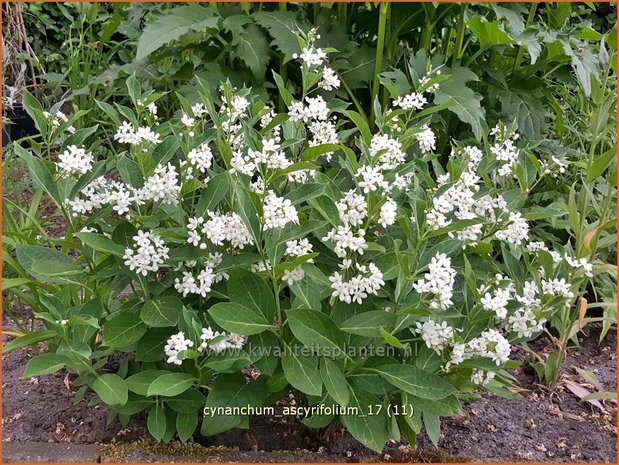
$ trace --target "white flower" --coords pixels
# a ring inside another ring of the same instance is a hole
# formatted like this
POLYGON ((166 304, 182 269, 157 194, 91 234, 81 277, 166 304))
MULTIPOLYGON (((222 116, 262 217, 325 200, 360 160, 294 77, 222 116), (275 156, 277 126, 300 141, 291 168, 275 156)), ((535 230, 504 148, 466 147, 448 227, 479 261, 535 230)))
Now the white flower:
POLYGON ((222 255, 218 253, 209 254, 209 256, 204 268, 195 276, 189 272, 183 272, 183 276, 182 280, 176 277, 174 286, 177 291, 185 297, 189 294, 196 294, 205 297, 211 290, 211 286, 215 283, 227 278, 227 274, 223 273, 215 273, 216 266, 220 264, 222 260, 222 255))
POLYGON ((329 279, 331 283, 332 293, 332 297, 349 304, 353 302, 360 304, 370 295, 376 295, 380 289, 384 285, 383 274, 375 264, 371 263, 367 266, 357 264, 358 274, 345 282, 343 277, 339 272, 335 272, 329 279))
POLYGON ((206 170, 210 168, 212 164, 213 156, 211 149, 209 147, 207 141, 198 147, 193 149, 188 153, 187 157, 187 161, 196 168, 202 173, 206 173, 206 170))
POLYGON ((313 252, 313 246, 306 237, 302 239, 286 241, 286 254, 292 256, 297 257, 309 254, 313 252))
POLYGON ((146 107, 150 114, 153 116, 157 117, 158 109, 155 103, 153 102, 152 102, 146 107))
POLYGON ((359 229, 355 234, 348 225, 338 226, 330 231, 322 240, 335 242, 334 250, 337 256, 344 259, 346 256, 346 249, 363 255, 364 251, 368 246, 364 236, 365 236, 365 230, 359 229))
POLYGON ((511 350, 511 346, 505 337, 500 332, 495 329, 489 329, 481 333, 479 337, 473 339, 466 344, 465 353, 465 358, 482 357, 491 358, 497 365, 497 366, 508 361, 511 350))
MULTIPOLYGON (((311 147, 324 144, 338 144, 338 137, 335 125, 332 121, 312 121, 308 128, 311 136, 308 145, 311 147)), ((327 161, 330 161, 333 152, 328 152, 323 155, 327 161)))
POLYGON ((164 350, 165 354, 168 358, 166 363, 171 363, 177 365, 181 365, 182 363, 184 352, 193 347, 194 344, 192 340, 186 339, 184 334, 182 331, 172 336, 167 340, 164 350))
POLYGON ((338 89, 340 86, 340 81, 338 77, 332 68, 325 66, 323 69, 323 73, 321 81, 318 86, 328 91, 330 91, 334 89, 338 89))
POLYGON ((432 151, 436 149, 436 139, 435 135, 428 125, 424 125, 419 133, 416 134, 416 137, 419 144, 419 147, 422 153, 427 153, 432 151))
POLYGON ((253 240, 251 234, 238 214, 234 212, 228 213, 224 213, 208 211, 207 213, 210 217, 207 221, 202 217, 189 218, 187 226, 189 238, 187 242, 202 249, 206 249, 207 245, 203 238, 204 235, 212 244, 221 246, 226 241, 230 243, 232 247, 242 249, 247 245, 253 244, 253 240))
POLYGON ((565 277, 560 279, 541 280, 543 294, 558 296, 561 296, 567 299, 573 299, 575 294, 571 291, 571 287, 570 283, 566 282, 565 277))
POLYGON ((439 324, 431 320, 421 323, 417 322, 415 332, 420 334, 427 347, 439 353, 453 341, 454 333, 454 329, 445 322, 439 324))
POLYGON ((378 223, 385 228, 390 225, 394 224, 396 220, 397 212, 397 204, 392 198, 387 198, 385 202, 381 207, 380 213, 380 217, 378 223))
POLYGON ((114 135, 114 139, 121 143, 127 143, 133 145, 139 145, 144 142, 148 142, 152 144, 157 144, 161 142, 160 136, 151 129, 147 127, 141 127, 136 130, 130 123, 124 121, 118 129, 116 134, 114 135))
POLYGON ((349 224, 353 226, 357 226, 362 224, 368 213, 367 208, 367 204, 364 196, 356 193, 354 189, 346 192, 343 198, 336 203, 336 206, 338 210, 340 219, 344 224, 349 224))
POLYGON ((375 134, 372 138, 370 148, 370 155, 372 159, 379 156, 379 162, 378 167, 383 170, 389 169, 393 169, 405 162, 405 157, 406 155, 402 149, 402 143, 396 139, 392 138, 385 134, 375 134))
POLYGON ((478 369, 475 369, 471 375, 471 380, 474 384, 479 385, 485 385, 489 383, 495 377, 495 373, 490 371, 486 371, 478 369))
POLYGON ((63 153, 59 155, 59 161, 57 165, 60 170, 61 176, 69 176, 73 174, 85 174, 91 170, 94 159, 93 155, 82 147, 78 147, 75 145, 70 145, 63 153))
POLYGON ((129 267, 132 271, 135 269, 137 273, 146 276, 149 271, 156 272, 159 270, 159 266, 165 262, 169 257, 168 253, 169 249, 165 244, 161 237, 152 233, 146 232, 139 230, 136 236, 133 236, 134 245, 125 249, 125 253, 123 257, 125 261, 125 265, 129 267))
POLYGON ((160 201, 165 204, 177 205, 181 187, 178 183, 178 174, 174 165, 170 163, 166 165, 159 164, 155 169, 154 174, 147 179, 142 187, 138 192, 139 198, 144 201, 160 201))
POLYGON ((312 120, 319 121, 326 121, 328 118, 329 111, 325 100, 320 96, 313 98, 307 96, 305 100, 308 105, 304 105, 303 102, 293 102, 289 110, 290 120, 294 122, 302 121, 306 123, 312 120))
POLYGON ((437 253, 431 260, 428 266, 429 272, 425 274, 423 279, 418 280, 413 286, 418 293, 431 293, 435 295, 434 299, 430 303, 431 308, 447 309, 452 304, 453 288, 455 280, 456 272, 451 266, 451 260, 445 253, 437 253))
POLYGON ((389 185, 385 180, 383 175, 381 172, 379 167, 373 167, 369 165, 366 165, 359 168, 356 173, 356 177, 360 179, 358 183, 360 188, 366 193, 377 191, 380 189, 388 189, 389 185))
POLYGON ((497 231, 494 236, 497 239, 505 241, 515 245, 520 245, 528 239, 529 229, 528 224, 520 212, 509 212, 509 225, 504 229, 497 231))
POLYGON ((517 163, 519 155, 519 151, 511 139, 507 139, 501 143, 497 142, 490 148, 491 152, 501 164, 497 172, 498 176, 503 177, 515 174, 514 168, 517 163))
POLYGON ((520 309, 508 318, 508 325, 509 331, 517 333, 518 337, 530 337, 537 332, 541 332, 546 321, 545 319, 537 320, 533 312, 527 309, 520 309))
POLYGON ((198 350, 203 354, 209 352, 217 354, 229 349, 240 350, 245 342, 244 337, 233 333, 228 333, 215 331, 210 327, 202 328, 202 333, 200 337, 201 343, 198 350), (211 342, 216 339, 218 341, 211 342))
POLYGON ((273 191, 270 191, 264 201, 263 211, 264 213, 264 230, 281 228, 290 223, 299 224, 298 212, 290 200, 282 197, 278 197, 273 191))
POLYGON ((398 97, 393 103, 393 107, 399 107, 405 110, 410 110, 415 109, 420 110, 427 103, 427 99, 423 95, 419 93, 411 93, 402 97, 398 97))
POLYGON ((286 282, 289 285, 291 285, 298 281, 302 280, 305 276, 305 272, 302 267, 299 266, 291 270, 284 270, 282 277, 282 281, 286 282))
POLYGON ((501 319, 505 319, 507 315, 507 306, 511 296, 509 289, 502 289, 500 288, 495 290, 494 295, 487 291, 481 298, 481 303, 484 310, 495 313, 497 318, 501 319))
POLYGON ((198 102, 192 105, 191 108, 193 114, 196 118, 200 118, 208 114, 208 111, 203 103, 198 102))
POLYGON ((577 269, 583 269, 585 276, 589 277, 593 277, 593 265, 585 258, 575 259, 567 255, 566 254, 565 260, 572 268, 577 269))

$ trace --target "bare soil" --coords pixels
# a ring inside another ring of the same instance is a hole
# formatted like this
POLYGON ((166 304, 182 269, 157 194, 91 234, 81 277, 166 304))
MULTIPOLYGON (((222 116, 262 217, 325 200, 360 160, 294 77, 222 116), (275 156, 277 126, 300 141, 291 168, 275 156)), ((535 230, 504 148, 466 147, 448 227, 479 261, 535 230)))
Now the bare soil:
MULTIPOLYGON (((375 454, 361 446, 341 427, 333 427, 318 431, 310 430, 294 419, 252 418, 250 430, 235 430, 210 438, 197 437, 198 445, 236 451, 229 458, 239 457, 239 461, 249 461, 253 457, 265 462, 298 461, 315 462, 319 461, 368 462, 384 461, 403 462, 491 461, 578 462, 616 462, 616 403, 603 401, 604 413, 588 403, 580 404, 578 398, 565 387, 565 380, 575 381, 592 391, 592 387, 575 373, 574 366, 594 372, 606 391, 616 391, 616 334, 611 332, 602 343, 598 343, 596 334, 582 341, 582 347, 571 349, 563 367, 562 380, 554 393, 537 384, 531 368, 525 363, 513 372, 520 384, 521 398, 506 399, 487 394, 475 404, 465 406, 463 415, 443 420, 441 441, 438 450, 422 435, 415 451, 399 443, 389 444, 382 454, 375 454)), ((113 459, 115 448, 121 448, 116 459, 146 461, 150 458, 165 455, 165 449, 154 452, 142 451, 135 441, 148 436, 145 427, 145 418, 138 416, 124 429, 116 420, 108 424, 108 409, 104 406, 89 406, 87 400, 74 405, 73 396, 76 389, 70 377, 61 373, 28 380, 21 379, 25 364, 35 353, 28 347, 3 356, 2 388, 3 392, 3 441, 60 442, 82 444, 110 444, 104 448, 113 459)), ((543 338, 531 345, 538 352, 548 351, 548 340, 543 338)), ((523 349, 515 349, 512 357, 524 361, 528 358, 523 349)), ((3 336, 3 345, 10 339, 3 336)))

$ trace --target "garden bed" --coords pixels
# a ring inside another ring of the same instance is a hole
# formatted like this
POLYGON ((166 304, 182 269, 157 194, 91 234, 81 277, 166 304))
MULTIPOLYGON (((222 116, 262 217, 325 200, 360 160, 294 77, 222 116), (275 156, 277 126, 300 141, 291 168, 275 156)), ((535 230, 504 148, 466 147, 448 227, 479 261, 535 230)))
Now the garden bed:
MULTIPOLYGON (((207 461, 315 462, 320 461, 442 461, 460 459, 469 461, 561 461, 614 462, 616 455, 616 410, 612 404, 606 405, 606 416, 588 404, 580 404, 575 396, 561 385, 553 394, 536 382, 533 374, 526 364, 513 372, 520 384, 521 398, 507 399, 486 395, 478 402, 464 407, 464 414, 444 421, 440 446, 442 450, 435 449, 425 437, 420 437, 418 450, 398 449, 398 444, 389 445, 382 456, 375 454, 361 446, 343 430, 335 429, 312 433, 299 422, 286 419, 253 418, 251 430, 235 430, 210 438, 197 438, 203 447, 182 448, 177 445, 155 445, 139 440, 147 435, 144 421, 137 417, 124 429, 117 421, 107 425, 108 410, 104 405, 88 406, 87 402, 73 403, 74 388, 70 379, 63 372, 26 381, 21 379, 25 365, 34 353, 31 349, 21 349, 3 357, 3 440, 11 442, 51 442, 69 444, 103 444, 101 460, 152 461, 165 458, 176 461, 195 458, 207 461)), ((575 376, 574 366, 594 372, 606 390, 616 390, 616 335, 612 333, 599 345, 595 334, 582 341, 582 349, 570 351, 563 368, 564 376, 575 376)), ((543 350, 549 341, 543 338, 533 343, 536 349, 543 350)), ((513 356, 524 361, 527 357, 520 348, 513 356)))

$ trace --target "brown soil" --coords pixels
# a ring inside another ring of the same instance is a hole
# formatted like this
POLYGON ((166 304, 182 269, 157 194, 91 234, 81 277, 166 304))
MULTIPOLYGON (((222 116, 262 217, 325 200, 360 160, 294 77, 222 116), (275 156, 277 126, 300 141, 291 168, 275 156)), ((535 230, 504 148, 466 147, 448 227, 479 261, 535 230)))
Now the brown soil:
MULTIPOLYGON (((580 404, 577 397, 560 384, 554 393, 537 384, 529 367, 525 364, 513 373, 520 382, 522 398, 506 399, 485 395, 480 401, 464 407, 465 413, 459 417, 443 420, 440 449, 435 449, 424 436, 420 437, 416 452, 400 444, 389 444, 382 455, 374 454, 358 444, 345 430, 338 427, 316 432, 306 429, 300 422, 287 419, 253 418, 250 430, 235 430, 210 438, 196 438, 202 446, 223 446, 235 449, 240 461, 250 460, 251 454, 260 451, 261 461, 282 461, 292 453, 295 461, 345 461, 354 462, 387 461, 401 462, 490 461, 541 461, 616 462, 616 404, 604 401, 605 414, 588 404, 580 404)), ((116 421, 107 424, 108 411, 104 406, 89 406, 87 402, 73 403, 73 395, 76 389, 64 374, 56 374, 33 380, 21 380, 24 367, 33 354, 32 349, 22 349, 3 356, 3 441, 22 441, 86 443, 128 443, 147 436, 144 418, 136 417, 126 429, 116 421)), ((594 337, 583 340, 581 349, 570 351, 563 369, 563 379, 572 379, 591 388, 574 373, 573 366, 595 372, 606 391, 616 391, 616 336, 612 332, 600 345, 594 337)), ((532 346, 541 353, 549 341, 541 339, 532 346)), ((513 357, 524 361, 527 357, 522 349, 514 351, 513 357)), ((9 339, 4 335, 3 344, 9 339)))

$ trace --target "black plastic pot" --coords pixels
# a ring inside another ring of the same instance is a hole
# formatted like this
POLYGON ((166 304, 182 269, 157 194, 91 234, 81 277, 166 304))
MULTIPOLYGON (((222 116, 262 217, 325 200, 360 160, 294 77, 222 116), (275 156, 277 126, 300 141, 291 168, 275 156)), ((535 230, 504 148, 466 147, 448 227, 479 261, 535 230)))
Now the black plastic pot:
POLYGON ((22 107, 13 107, 15 108, 5 110, 5 115, 11 122, 11 124, 2 127, 2 146, 4 147, 9 143, 20 139, 29 136, 36 134, 37 130, 32 119, 22 107))

